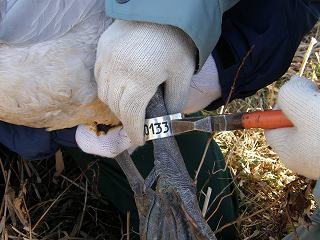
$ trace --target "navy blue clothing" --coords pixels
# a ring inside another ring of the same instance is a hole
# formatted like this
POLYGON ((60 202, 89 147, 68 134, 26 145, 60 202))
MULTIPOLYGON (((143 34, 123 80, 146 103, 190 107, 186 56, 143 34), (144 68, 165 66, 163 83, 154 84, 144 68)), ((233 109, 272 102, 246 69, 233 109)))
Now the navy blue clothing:
MULTIPOLYGON (((314 25, 317 22, 320 10, 320 5, 317 1, 305 0, 241 0, 238 4, 224 14, 222 26, 222 33, 219 42, 213 52, 214 57, 218 68, 220 83, 222 90, 222 97, 210 105, 209 109, 216 108, 224 104, 228 96, 237 71, 242 60, 252 46, 254 47, 237 79, 232 98, 242 98, 253 94, 259 89, 267 85, 276 80, 285 73, 302 38, 314 25)), ((72 147, 76 146, 75 137, 75 128, 49 132, 44 129, 34 129, 0 122, 0 142, 23 157, 28 160, 45 158, 52 156, 60 145, 63 145, 72 147)))
POLYGON ((76 128, 65 129, 56 131, 49 132, 44 129, 39 128, 39 129, 22 126, 19 126, 3 122, 0 121, 0 142, 12 151, 17 153, 27 160, 36 160, 48 158, 54 155, 60 145, 71 147, 77 147, 75 139, 75 134, 76 128))
POLYGON ((228 97, 238 69, 243 59, 249 51, 252 46, 254 47, 245 62, 243 67, 238 76, 231 99, 242 98, 252 95, 258 90, 268 85, 279 78, 286 72, 290 65, 295 52, 299 45, 303 37, 315 24, 319 20, 320 6, 319 1, 301 0, 241 0, 238 4, 225 13, 222 24, 222 35, 216 47, 212 53, 217 65, 222 93, 222 97, 211 104, 207 109, 213 109, 219 107, 225 103, 228 97))

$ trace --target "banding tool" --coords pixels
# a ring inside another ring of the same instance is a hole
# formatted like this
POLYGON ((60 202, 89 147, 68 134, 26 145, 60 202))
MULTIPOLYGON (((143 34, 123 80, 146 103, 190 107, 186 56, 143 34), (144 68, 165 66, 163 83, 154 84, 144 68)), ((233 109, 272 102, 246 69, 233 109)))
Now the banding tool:
POLYGON ((211 116, 189 117, 184 117, 184 115, 180 113, 148 119, 146 119, 144 129, 145 141, 158 139, 181 134, 194 131, 199 131, 211 133, 216 132, 225 131, 254 128, 271 129, 293 127, 292 122, 285 116, 281 110, 268 110, 266 111, 259 111, 247 113, 224 114, 211 116))

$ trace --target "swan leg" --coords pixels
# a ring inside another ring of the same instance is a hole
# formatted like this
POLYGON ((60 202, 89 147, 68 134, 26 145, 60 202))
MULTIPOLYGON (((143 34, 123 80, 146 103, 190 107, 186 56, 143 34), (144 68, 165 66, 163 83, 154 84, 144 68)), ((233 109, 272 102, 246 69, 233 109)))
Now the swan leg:
MULTIPOLYGON (((145 181, 135 166, 128 152, 124 152, 115 158, 124 172, 134 193, 140 221, 140 238, 145 240, 152 239, 172 239, 181 240, 194 239, 203 240, 208 239, 217 240, 213 232, 202 216, 196 196, 196 189, 188 173, 178 146, 173 136, 166 138, 153 140, 154 150, 154 168, 145 181), (157 179, 156 192, 150 188, 157 179)), ((167 112, 165 107, 161 90, 159 89, 148 105, 147 112, 147 117, 150 118, 167 115, 167 112)))
MULTIPOLYGON (((196 189, 188 173, 183 159, 176 141, 174 137, 153 140, 154 150, 154 170, 157 174, 158 178, 156 195, 154 203, 150 212, 148 226, 139 227, 146 230, 146 239, 216 239, 213 232, 202 216, 196 196, 196 189)), ((147 108, 147 118, 152 118, 167 115, 167 113, 161 89, 159 88, 155 95, 151 100, 147 108)))

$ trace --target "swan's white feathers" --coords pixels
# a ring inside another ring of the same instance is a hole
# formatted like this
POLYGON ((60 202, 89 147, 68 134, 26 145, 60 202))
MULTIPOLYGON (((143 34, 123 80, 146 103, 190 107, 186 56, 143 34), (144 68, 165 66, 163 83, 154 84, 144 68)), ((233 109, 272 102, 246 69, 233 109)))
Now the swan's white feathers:
MULTIPOLYGON (((94 14, 88 10, 94 6, 88 2, 103 2, 103 0, 87 1, 83 0, 61 0, 47 1, 25 0, 34 3, 45 2, 49 4, 64 4, 65 9, 60 16, 58 11, 43 9, 44 12, 49 12, 49 21, 45 23, 41 13, 37 16, 30 14, 34 18, 44 22, 40 24, 29 22, 41 30, 38 35, 33 35, 34 29, 30 33, 21 35, 12 42, 0 46, 0 91, 0 120, 17 124, 35 127, 45 127, 51 130, 70 127, 80 124, 88 124, 95 122, 117 125, 119 121, 111 112, 108 107, 97 99, 97 90, 93 75, 97 42, 106 26, 106 18, 103 11, 98 14, 94 14), (72 14, 72 19, 76 17, 81 22, 68 22, 58 25, 59 21, 64 22, 63 18, 70 14, 70 9, 76 1, 82 8, 72 14), (48 33, 46 27, 53 24, 57 25, 55 31, 48 33), (46 41, 43 33, 57 37, 46 41), (68 31, 59 36, 67 28, 64 24, 72 26, 68 31), (22 40, 27 40, 21 46, 15 44, 22 40), (55 22, 51 19, 60 20, 55 22)), ((14 9, 15 5, 6 14, 3 23, 14 9)), ((24 0, 20 0, 15 4, 26 4, 24 0)))

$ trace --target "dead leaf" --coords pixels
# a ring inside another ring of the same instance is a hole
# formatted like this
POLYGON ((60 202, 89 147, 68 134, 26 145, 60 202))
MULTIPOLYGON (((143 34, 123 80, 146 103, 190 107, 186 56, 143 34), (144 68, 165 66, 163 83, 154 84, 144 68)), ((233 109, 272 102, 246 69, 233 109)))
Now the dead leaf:
POLYGON ((14 206, 15 212, 20 221, 24 226, 28 226, 28 215, 24 205, 23 200, 23 199, 19 197, 14 199, 14 206))
POLYGON ((5 197, 5 200, 6 204, 9 214, 13 226, 16 226, 16 222, 14 206, 13 201, 14 203, 15 194, 14 190, 9 186, 8 186, 7 190, 4 197, 5 197))
POLYGON ((64 162, 62 153, 60 149, 56 152, 55 157, 56 165, 55 163, 56 171, 54 175, 54 177, 56 177, 60 176, 64 169, 64 162))

